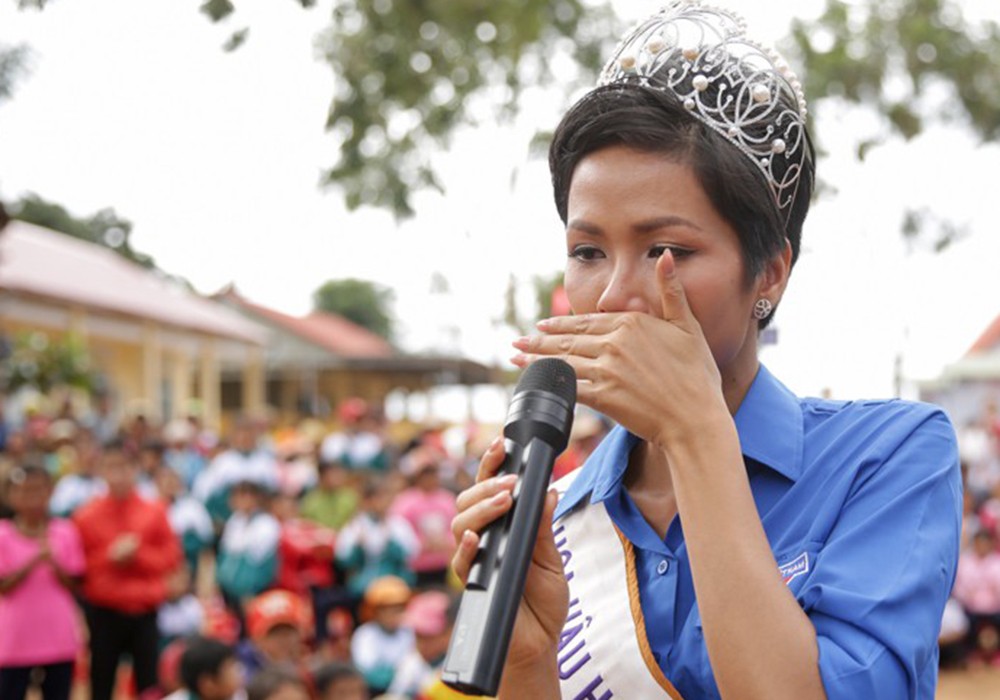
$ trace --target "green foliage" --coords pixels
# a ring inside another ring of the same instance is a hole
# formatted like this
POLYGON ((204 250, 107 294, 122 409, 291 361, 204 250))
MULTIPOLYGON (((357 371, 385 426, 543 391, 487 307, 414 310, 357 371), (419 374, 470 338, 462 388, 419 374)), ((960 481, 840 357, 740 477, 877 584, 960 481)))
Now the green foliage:
POLYGON ((327 281, 313 293, 313 304, 316 309, 340 315, 362 326, 391 341, 394 334, 393 321, 390 309, 393 299, 393 292, 389 289, 365 280, 349 278, 345 279, 327 281))
MULTIPOLYGON (((1000 27, 994 20, 978 24, 966 20, 957 4, 949 0, 827 0, 825 11, 816 21, 794 21, 792 28, 793 51, 799 55, 805 72, 805 94, 820 111, 827 100, 838 99, 873 110, 880 118, 880 126, 872 133, 858 134, 855 153, 861 161, 894 134, 910 141, 932 124, 961 123, 985 141, 1000 140, 1000 27)), ((922 245, 939 252, 965 236, 964 227, 935 216, 925 209, 905 211, 901 229, 908 246, 922 245)))
POLYGON ((150 269, 156 267, 153 258, 134 249, 129 242, 133 223, 117 215, 113 208, 104 208, 84 219, 73 216, 62 206, 46 200, 35 194, 29 194, 11 205, 9 215, 13 218, 61 232, 77 238, 109 248, 131 261, 150 269))
MULTIPOLYGON (((317 49, 335 74, 336 86, 326 125, 340 142, 340 159, 324 174, 324 184, 341 187, 350 210, 365 205, 387 208, 399 218, 413 215, 412 194, 424 188, 442 190, 431 155, 447 146, 456 126, 473 123, 471 105, 487 106, 495 116, 491 124, 509 121, 516 113, 523 88, 554 83, 553 56, 570 57, 583 67, 582 79, 590 83, 616 33, 610 8, 575 0, 540 2, 532 0, 336 0, 330 26, 318 36, 317 49)), ((200 9, 215 22, 231 16, 235 5, 229 0, 205 0, 200 9)), ((229 51, 246 39, 245 29, 225 44, 229 51)), ((562 86, 566 94, 579 85, 570 80, 562 86)), ((316 0, 296 0, 304 7, 312 7, 316 0)))
POLYGON ((537 308, 537 319, 539 320, 553 316, 552 307, 553 295, 556 290, 564 285, 564 273, 561 271, 547 277, 536 276, 533 281, 535 289, 537 308))
POLYGON ((799 55, 805 74, 805 93, 816 104, 832 97, 874 109, 884 119, 880 133, 860 136, 859 158, 893 133, 909 140, 921 133, 929 123, 962 121, 987 142, 1000 138, 1000 26, 993 20, 978 25, 965 19, 957 5, 949 0, 828 0, 824 13, 814 21, 794 20, 792 27, 793 51, 799 55))
POLYGON ((85 344, 79 337, 71 335, 60 341, 54 341, 41 331, 20 334, 15 339, 11 353, 0 362, 0 388, 9 393, 13 393, 24 387, 32 387, 45 394, 57 387, 71 387, 93 392, 98 382, 98 375, 92 367, 85 344))
POLYGON ((0 45, 0 104, 12 96, 15 85, 27 72, 27 61, 30 55, 28 48, 22 45, 11 47, 0 45))

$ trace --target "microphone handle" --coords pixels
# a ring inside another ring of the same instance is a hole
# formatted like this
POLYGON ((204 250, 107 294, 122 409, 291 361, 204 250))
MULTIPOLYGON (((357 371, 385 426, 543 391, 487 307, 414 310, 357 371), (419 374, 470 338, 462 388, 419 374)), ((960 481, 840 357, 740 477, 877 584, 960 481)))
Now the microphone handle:
POLYGON ((507 456, 501 468, 501 473, 517 473, 519 478, 513 492, 514 504, 505 516, 491 523, 480 538, 480 546, 464 592, 443 667, 442 679, 447 685, 465 694, 493 696, 497 693, 533 550, 552 470, 558 452, 546 442, 534 437, 524 449, 512 441, 506 441, 507 456))

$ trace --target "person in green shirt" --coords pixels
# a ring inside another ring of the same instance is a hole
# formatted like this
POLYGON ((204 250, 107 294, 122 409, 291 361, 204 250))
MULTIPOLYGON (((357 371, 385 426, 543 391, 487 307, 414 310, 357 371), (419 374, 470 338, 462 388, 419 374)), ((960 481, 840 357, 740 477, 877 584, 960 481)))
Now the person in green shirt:
POLYGON ((355 487, 350 483, 348 471, 341 463, 320 461, 319 466, 319 478, 317 486, 304 496, 300 511, 302 517, 338 531, 354 516, 359 504, 359 496, 355 487))

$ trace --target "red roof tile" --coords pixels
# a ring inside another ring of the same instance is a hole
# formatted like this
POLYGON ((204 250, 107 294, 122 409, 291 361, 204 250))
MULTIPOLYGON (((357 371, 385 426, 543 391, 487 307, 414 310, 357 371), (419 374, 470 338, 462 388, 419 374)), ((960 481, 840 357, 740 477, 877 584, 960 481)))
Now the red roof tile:
POLYGON ((969 349, 965 355, 971 355, 990 350, 995 348, 1000 342, 1000 316, 997 316, 981 335, 977 339, 969 349))
POLYGON ((296 317, 253 303, 230 288, 218 293, 217 297, 230 301, 250 314, 269 322, 343 357, 362 358, 379 358, 390 357, 395 354, 389 342, 375 333, 339 315, 320 311, 315 311, 303 317, 296 317))

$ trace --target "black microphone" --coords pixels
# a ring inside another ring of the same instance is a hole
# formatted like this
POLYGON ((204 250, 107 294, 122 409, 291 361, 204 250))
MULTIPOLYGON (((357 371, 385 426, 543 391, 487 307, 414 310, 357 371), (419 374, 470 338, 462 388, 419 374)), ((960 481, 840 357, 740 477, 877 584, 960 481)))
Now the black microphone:
POLYGON ((496 696, 536 537, 554 462, 567 445, 576 401, 576 376, 572 367, 561 359, 545 358, 533 362, 523 373, 515 389, 504 427, 506 457, 497 475, 518 474, 518 479, 513 491, 513 506, 505 515, 488 525, 481 535, 478 550, 469 574, 443 666, 442 681, 459 692, 474 695, 496 696))

